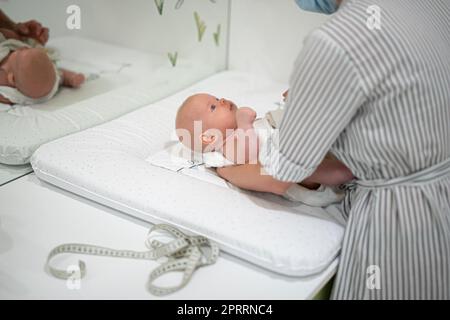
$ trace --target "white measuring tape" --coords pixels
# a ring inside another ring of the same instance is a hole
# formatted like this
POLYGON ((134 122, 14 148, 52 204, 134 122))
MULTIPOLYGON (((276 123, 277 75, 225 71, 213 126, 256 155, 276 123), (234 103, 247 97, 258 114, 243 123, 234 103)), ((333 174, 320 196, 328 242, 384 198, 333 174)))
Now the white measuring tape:
MULTIPOLYGON (((168 257, 167 261, 153 270, 150 274, 147 285, 148 290, 153 294, 159 296, 169 294, 179 290, 185 286, 191 278, 194 271, 199 267, 214 264, 219 256, 219 249, 217 244, 202 236, 188 236, 176 228, 165 224, 153 225, 149 232, 145 244, 149 251, 118 250, 94 245, 73 243, 63 244, 56 247, 49 253, 46 263, 46 268, 51 275, 64 280, 68 279, 73 275, 70 272, 53 267, 50 262, 56 255, 69 253, 134 259, 147 260, 156 260, 162 257, 168 257), (183 271, 183 277, 179 285, 171 287, 158 287, 152 283, 161 276, 172 271, 183 271), (166 243, 152 238, 153 231, 161 231, 174 240, 166 243)), ((78 263, 81 279, 86 275, 86 266, 84 262, 79 259, 78 263)))

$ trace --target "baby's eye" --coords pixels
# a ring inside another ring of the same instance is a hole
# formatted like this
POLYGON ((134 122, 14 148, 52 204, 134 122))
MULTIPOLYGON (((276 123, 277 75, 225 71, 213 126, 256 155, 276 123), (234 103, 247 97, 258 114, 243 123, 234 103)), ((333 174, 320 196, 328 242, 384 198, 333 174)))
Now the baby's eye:
POLYGON ((215 105, 211 105, 210 109, 212 110, 210 111, 214 111, 216 108, 216 106, 215 105))

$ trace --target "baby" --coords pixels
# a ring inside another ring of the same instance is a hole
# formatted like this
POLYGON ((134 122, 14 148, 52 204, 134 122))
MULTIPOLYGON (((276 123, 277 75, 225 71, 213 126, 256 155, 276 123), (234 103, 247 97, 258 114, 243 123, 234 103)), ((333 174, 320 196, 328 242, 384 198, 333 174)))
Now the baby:
MULTIPOLYGON (((277 128, 282 117, 282 110, 270 112, 262 119, 256 119, 256 112, 250 108, 246 107, 239 108, 231 101, 224 99, 220 99, 208 94, 197 94, 186 99, 179 109, 176 118, 176 124, 177 134, 181 142, 187 147, 196 152, 202 153, 205 166, 218 168, 235 165, 246 164, 257 164, 260 150, 273 130, 277 128)), ((313 175, 301 184, 281 182, 269 177, 260 181, 265 186, 247 184, 250 190, 269 192, 283 196, 292 201, 298 201, 311 206, 325 206, 342 200, 343 194, 336 189, 327 186, 339 184, 351 180, 353 176, 349 169, 329 154, 313 175)))
POLYGON ((57 91, 60 85, 77 88, 85 81, 84 75, 63 69, 57 69, 54 63, 44 48, 31 39, 24 39, 15 32, 8 29, 0 29, 0 103, 13 104, 20 104, 27 105, 45 102, 53 97, 57 91))

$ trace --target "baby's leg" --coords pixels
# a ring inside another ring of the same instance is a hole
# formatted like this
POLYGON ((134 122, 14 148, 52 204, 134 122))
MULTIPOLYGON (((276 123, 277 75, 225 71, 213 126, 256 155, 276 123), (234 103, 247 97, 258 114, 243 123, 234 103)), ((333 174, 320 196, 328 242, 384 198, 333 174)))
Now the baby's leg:
POLYGON ((59 69, 62 75, 62 80, 63 78, 62 85, 65 86, 75 88, 79 87, 84 83, 85 79, 84 75, 83 74, 64 69, 59 69))

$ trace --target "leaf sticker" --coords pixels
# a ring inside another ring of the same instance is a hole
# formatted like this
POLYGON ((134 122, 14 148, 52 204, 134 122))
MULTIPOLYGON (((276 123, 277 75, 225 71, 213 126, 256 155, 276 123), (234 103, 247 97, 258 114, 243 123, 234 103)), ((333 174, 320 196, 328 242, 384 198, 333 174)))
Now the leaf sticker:
POLYGON ((175 67, 177 63, 178 52, 173 53, 173 54, 169 52, 168 55, 169 60, 171 63, 173 67, 175 67))
POLYGON ((164 0, 154 0, 155 4, 160 15, 162 15, 163 14, 164 0))
POLYGON ((213 36, 216 46, 219 46, 220 44, 220 38, 221 30, 221 26, 220 23, 217 27, 217 31, 213 33, 213 36))
POLYGON ((201 20, 199 14, 196 12, 194 12, 194 16, 197 28, 198 34, 198 41, 201 42, 205 31, 206 30, 206 26, 204 22, 204 21, 201 20))
POLYGON ((177 0, 177 2, 175 6, 175 9, 178 9, 183 5, 184 1, 185 0, 177 0))

